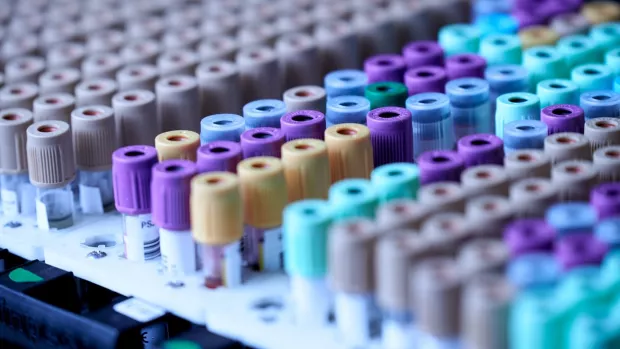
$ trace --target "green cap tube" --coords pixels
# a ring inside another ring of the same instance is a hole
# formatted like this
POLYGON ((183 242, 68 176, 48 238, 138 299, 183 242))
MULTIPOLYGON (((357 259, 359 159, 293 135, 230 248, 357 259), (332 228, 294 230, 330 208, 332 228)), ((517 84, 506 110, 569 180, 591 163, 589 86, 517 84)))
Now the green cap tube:
POLYGON ((380 203, 383 204, 398 199, 415 199, 420 185, 420 181, 419 176, 420 172, 417 165, 408 163, 393 163, 379 166, 371 172, 371 182, 378 194, 380 203))
POLYGON ((608 51, 605 55, 604 60, 606 65, 613 70, 613 71, 616 76, 620 76, 620 48, 619 48, 608 51))
POLYGON ((600 63, 602 60, 602 53, 597 44, 585 35, 572 35, 561 38, 557 43, 556 47, 560 53, 564 55, 567 66, 568 69, 572 69, 579 65, 591 63, 600 63))
POLYGON ((551 46, 539 46, 525 50, 523 56, 523 66, 529 71, 530 91, 535 91, 538 83, 543 80, 555 78, 569 78, 569 70, 564 59, 564 55, 557 49, 551 46))
POLYGON ((610 22, 597 25, 592 28, 590 32, 590 38, 595 41, 600 48, 604 52, 620 47, 620 22, 610 22))
POLYGON ((544 80, 538 83, 536 91, 537 94, 540 99, 540 107, 545 108, 552 105, 563 104, 579 105, 579 86, 573 81, 565 79, 550 79, 548 80, 544 80))
POLYGON ((451 56, 456 54, 469 53, 478 53, 479 49, 481 35, 480 30, 473 25, 469 24, 460 23, 458 24, 446 25, 439 30, 438 35, 438 42, 444 50, 446 56, 451 56))
POLYGON ((334 221, 339 221, 350 218, 374 218, 376 209, 379 201, 377 193, 373 185, 369 180, 363 179, 345 179, 334 184, 330 187, 328 195, 334 221))
POLYGON ((370 102, 370 109, 392 106, 399 107, 404 107, 406 99, 408 98, 408 89, 404 84, 396 82, 376 82, 365 87, 365 96, 370 102))
POLYGON ((510 64, 515 64, 520 65, 522 58, 522 47, 520 38, 516 35, 504 34, 491 34, 482 39, 480 46, 480 50, 479 54, 487 60, 487 66, 510 64))
POLYGON ((614 79, 614 75, 611 68, 603 64, 586 64, 575 67, 571 72, 571 80, 578 85, 581 93, 592 91, 609 90, 613 89, 614 79))

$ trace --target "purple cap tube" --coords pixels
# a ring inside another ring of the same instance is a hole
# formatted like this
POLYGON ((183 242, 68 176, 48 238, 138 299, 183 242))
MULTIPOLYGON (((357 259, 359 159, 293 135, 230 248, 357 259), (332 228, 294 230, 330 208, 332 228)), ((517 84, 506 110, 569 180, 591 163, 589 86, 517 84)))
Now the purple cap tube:
POLYGON ((422 185, 424 185, 436 182, 443 182, 447 181, 456 182, 460 182, 461 173, 462 173, 465 167, 465 163, 461 155, 454 151, 448 150, 434 150, 424 152, 418 157, 417 162, 420 172, 420 181, 422 185))
POLYGON ((197 168, 199 173, 222 171, 236 173, 237 164, 242 160, 242 151, 241 147, 238 143, 230 141, 213 141, 199 147, 197 151, 197 168))
POLYGON ((457 151, 464 161, 465 167, 469 167, 486 164, 490 164, 503 165, 504 159, 504 146, 502 140, 497 136, 489 134, 474 134, 461 137, 457 144, 457 151))
POLYGON ((119 212, 129 215, 149 214, 151 211, 151 190, 150 186, 152 175, 152 168, 158 161, 156 148, 151 146, 139 145, 121 147, 115 151, 112 156, 113 163, 112 168, 115 203, 116 208, 119 212))
POLYGON ((197 172, 196 166, 193 162, 188 160, 171 159, 165 160, 155 165, 152 170, 151 194, 153 222, 160 228, 175 231, 186 231, 190 230, 190 183, 192 178, 197 172))
POLYGON ((364 71, 368 77, 369 83, 389 81, 398 82, 403 82, 403 77, 406 67, 405 62, 402 56, 395 54, 381 54, 367 58, 364 63, 364 71))
POLYGON ((407 109, 398 107, 382 107, 370 111, 367 115, 367 125, 370 131, 371 142, 373 147, 373 154, 374 166, 377 167, 386 164, 398 162, 413 162, 413 139, 412 118, 411 114, 407 109))
POLYGON ((457 54, 447 58, 445 68, 449 80, 468 77, 475 77, 483 79, 487 64, 485 59, 479 55, 468 53, 463 54, 457 54))
POLYGON ((409 69, 405 73, 404 80, 406 87, 407 85, 409 95, 412 95, 425 92, 433 92, 444 93, 447 80, 447 75, 443 67, 436 66, 420 66, 409 69))
POLYGON ((405 62, 408 68, 412 68, 429 65, 440 66, 444 66, 444 50, 436 41, 416 41, 408 44, 403 47, 403 54, 405 62))
POLYGON ((608 246, 590 233, 578 233, 565 236, 556 243, 555 252, 555 258, 565 272, 576 267, 590 265, 599 265, 602 261, 608 250, 608 246))
POLYGON ((563 132, 567 132, 584 133, 584 123, 585 125, 584 111, 582 108, 576 105, 566 104, 561 104, 557 105, 553 105, 543 108, 541 112, 541 121, 545 123, 548 127, 548 134, 551 134, 563 132))
POLYGON ((590 194, 590 203, 597 213, 598 219, 601 220, 613 217, 620 216, 620 183, 605 183, 598 186, 593 189, 590 194))
POLYGON ((322 112, 314 110, 300 110, 287 113, 280 119, 281 130, 284 132, 287 142, 293 140, 303 138, 311 138, 323 140, 326 127, 326 123, 325 116, 322 112))
POLYGON ((555 230, 542 219, 519 219, 508 225, 504 230, 504 240, 513 258, 523 255, 538 252, 552 252, 556 234, 555 230))
POLYGON ((260 127, 244 131, 241 135, 241 140, 240 140, 243 156, 243 158, 266 156, 281 157, 281 148, 284 143, 284 132, 278 128, 266 127, 260 127))

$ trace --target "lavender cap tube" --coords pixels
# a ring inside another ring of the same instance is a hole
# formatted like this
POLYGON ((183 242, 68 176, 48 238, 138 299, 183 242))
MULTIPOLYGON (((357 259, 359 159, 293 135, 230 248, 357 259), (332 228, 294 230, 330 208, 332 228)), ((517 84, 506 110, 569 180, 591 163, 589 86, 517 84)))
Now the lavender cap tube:
POLYGON ((407 68, 412 68, 431 65, 436 66, 444 66, 444 50, 436 41, 415 41, 404 46, 402 51, 407 68))
POLYGON ((599 265, 602 261, 608 250, 608 246, 603 242, 599 240, 592 234, 586 232, 563 236, 556 244, 554 256, 564 271, 567 271, 576 267, 590 265, 599 265))
POLYGON ((590 194, 590 202, 597 214, 598 219, 601 220, 617 216, 620 216, 620 183, 604 183, 594 188, 590 194))
POLYGON ((131 215, 147 214, 151 212, 151 188, 152 168, 158 161, 156 148, 151 146, 135 145, 117 149, 112 155, 112 168, 114 195, 116 208, 120 213, 131 215))
POLYGON ((373 147, 373 154, 374 166, 377 167, 386 164, 398 162, 413 162, 413 140, 412 119, 411 114, 407 109, 398 107, 382 107, 370 111, 367 116, 367 125, 370 131, 371 142, 373 147))
POLYGON ((457 151, 464 161, 465 167, 469 167, 486 164, 492 164, 503 165, 504 159, 504 148, 503 141, 497 136, 489 134, 475 134, 462 137, 457 143, 457 151))
POLYGON ((236 173, 237 164, 242 160, 242 151, 241 147, 238 143, 230 141, 214 141, 199 147, 197 151, 197 158, 196 162, 199 173, 222 171, 236 173))
POLYGON ((370 83, 389 81, 398 82, 403 82, 403 77, 406 67, 404 59, 400 55, 394 54, 382 54, 370 57, 364 61, 364 71, 368 77, 369 84, 370 83))
POLYGON ((507 226, 504 230, 504 240, 513 258, 523 255, 538 252, 551 252, 553 249, 553 245, 556 238, 556 231, 542 219, 521 219, 515 221, 507 226))
POLYGON ((458 54, 447 58, 445 68, 449 80, 460 78, 471 77, 484 78, 484 73, 487 66, 486 60, 481 56, 474 54, 467 53, 465 54, 458 54))
POLYGON ((190 229, 190 209, 189 205, 190 187, 191 178, 197 173, 196 166, 192 161, 175 159, 170 160, 166 160, 155 165, 152 170, 151 196, 152 202, 152 218, 154 223, 161 228, 174 231, 186 231, 190 229))
POLYGON ((243 158, 266 156, 281 157, 281 148, 284 143, 284 133, 280 129, 269 127, 260 127, 258 128, 250 129, 242 133, 240 141, 243 155, 243 158))
POLYGON ((435 150, 422 153, 418 158, 417 162, 420 172, 420 181, 422 185, 424 185, 436 182, 443 182, 447 181, 452 182, 460 182, 461 173, 464 171, 465 165, 463 158, 457 152, 449 150, 435 150))
POLYGON ((584 127, 585 123, 584 112, 582 108, 578 106, 569 104, 561 104, 557 105, 553 105, 543 108, 541 112, 541 121, 545 123, 548 127, 548 134, 551 134, 563 132, 567 132, 584 133, 584 127))
POLYGON ((445 90, 445 86, 447 82, 447 76, 445 71, 442 67, 436 66, 420 66, 409 69, 405 72, 404 79, 405 85, 407 86, 409 95, 412 95, 425 92, 434 92, 443 93, 445 90))
POLYGON ((284 133, 287 141, 303 138, 311 138, 323 140, 326 127, 325 115, 319 111, 311 110, 299 110, 292 112, 286 113, 280 120, 281 129, 284 133))

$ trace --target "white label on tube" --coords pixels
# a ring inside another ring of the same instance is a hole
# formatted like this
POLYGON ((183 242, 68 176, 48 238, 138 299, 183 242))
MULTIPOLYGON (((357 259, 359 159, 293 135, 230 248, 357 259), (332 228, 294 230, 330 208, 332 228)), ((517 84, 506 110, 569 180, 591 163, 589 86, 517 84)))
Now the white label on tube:
POLYGON ((190 231, 171 231, 164 229, 160 229, 160 243, 162 263, 166 271, 173 274, 187 274, 196 271, 196 247, 192 235, 190 231))
POLYGON ((159 244, 159 230, 152 221, 150 213, 145 215, 125 216, 125 227, 124 238, 126 258, 133 261, 142 261, 152 259, 158 257, 160 253, 159 244))
POLYGON ((366 346, 371 337, 370 329, 371 311, 371 297, 364 295, 337 293, 335 297, 335 312, 337 325, 346 343, 352 346, 358 346, 362 347, 366 346))
POLYGON ((225 247, 223 251, 224 264, 223 276, 224 282, 227 287, 234 287, 242 284, 243 279, 242 270, 242 264, 243 262, 241 252, 240 242, 233 242, 225 247))
POLYGON ((14 217, 19 215, 19 206, 18 193, 14 191, 2 189, 1 191, 2 209, 4 215, 8 217, 14 217))
POLYGON ((49 231, 50 229, 47 212, 47 208, 45 204, 41 201, 40 200, 36 200, 36 218, 38 227, 40 230, 49 231))
POLYGON ((126 300, 118 303, 113 306, 113 309, 117 312, 126 316, 136 321, 141 322, 148 322, 153 320, 164 315, 166 310, 150 304, 138 299, 134 298, 130 298, 126 300))
POLYGON ((276 271, 281 269, 282 252, 281 230, 279 226, 278 228, 264 230, 263 241, 263 263, 265 271, 276 271))
POLYGON ((100 189, 98 187, 94 187, 79 185, 79 195, 80 205, 84 214, 103 214, 104 210, 102 200, 100 189))

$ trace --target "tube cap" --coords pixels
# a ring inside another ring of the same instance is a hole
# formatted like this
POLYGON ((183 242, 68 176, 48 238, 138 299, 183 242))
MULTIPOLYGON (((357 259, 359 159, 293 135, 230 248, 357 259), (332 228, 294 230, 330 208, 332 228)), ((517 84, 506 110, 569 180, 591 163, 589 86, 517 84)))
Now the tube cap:
POLYGON ((367 114, 370 110, 370 102, 365 97, 359 96, 340 96, 329 99, 327 102, 326 121, 328 127, 336 124, 351 123, 365 124, 367 114))
POLYGON ((33 122, 33 117, 32 112, 26 109, 18 108, 8 108, 0 111, 0 173, 7 174, 18 174, 28 172, 27 151, 27 129, 33 122))
POLYGON ((240 240, 243 235, 243 206, 240 191, 240 185, 237 175, 227 172, 211 172, 195 176, 191 181, 190 204, 191 223, 192 235, 197 242, 210 245, 223 245, 240 240))
POLYGON ((434 150, 424 152, 418 157, 417 161, 420 171, 420 180, 423 185, 443 181, 449 181, 460 182, 460 177, 465 165, 463 158, 456 152, 449 150, 434 150))
POLYGON ((371 102, 371 110, 384 107, 405 107, 405 101, 408 96, 408 92, 407 88, 403 83, 395 82, 378 82, 366 86, 364 96, 371 102))
POLYGON ((540 116, 540 100, 538 96, 533 94, 522 92, 515 92, 501 95, 497 99, 496 103, 495 126, 495 134, 502 139, 505 125, 511 122, 519 120, 538 120, 540 116))
POLYGON ((265 127, 258 127, 256 128, 248 129, 241 134, 241 146, 243 153, 243 157, 246 158, 260 156, 266 156, 281 157, 281 148, 284 143, 284 133, 279 128, 265 127))
POLYGON ((584 111, 586 120, 602 117, 618 118, 618 110, 620 107, 620 93, 615 91, 611 91, 611 87, 608 87, 608 90, 598 90, 585 92, 580 95, 579 104, 584 111))
POLYGON ((27 153, 28 167, 30 182, 34 185, 41 188, 59 188, 64 186, 73 181, 76 175, 76 166, 71 133, 69 124, 63 121, 53 120, 49 120, 34 123, 27 128, 27 153))
POLYGON ((378 54, 380 55, 375 55, 368 58, 364 61, 364 70, 370 83, 389 81, 398 82, 403 82, 403 77, 406 67, 405 62, 402 56, 395 54, 378 54))
POLYGON ((175 131, 170 131, 159 134, 155 139, 155 146, 157 150, 159 162, 170 159, 181 159, 185 160, 196 161, 196 154, 197 150, 200 145, 200 137, 196 132, 184 130, 173 130, 175 131))
POLYGON ((237 165, 242 159, 242 151, 241 147, 238 143, 230 141, 214 141, 199 147, 197 151, 197 164, 199 173, 218 171, 224 171, 236 173, 237 169, 237 165))
POLYGON ((32 107, 35 121, 58 120, 70 123, 71 117, 71 113, 75 106, 75 99, 70 93, 50 93, 52 94, 42 95, 35 99, 32 107))
POLYGON ((579 104, 579 89, 578 85, 570 80, 564 79, 547 79, 539 82, 536 87, 536 93, 540 99, 540 104, 542 108, 552 105, 559 104, 579 104))
POLYGON ((128 146, 117 149, 112 155, 112 160, 113 164, 112 168, 114 195, 116 208, 120 213, 132 215, 146 214, 151 212, 151 192, 152 168, 157 162, 157 152, 155 148, 151 146, 133 145, 135 146, 128 146))
POLYGON ((201 143, 207 143, 215 141, 230 141, 239 142, 241 134, 245 129, 244 119, 240 116, 235 114, 216 114, 205 117, 201 121, 201 131, 200 133, 201 143))
POLYGON ((516 217, 524 218, 527 217, 543 217, 548 208, 558 201, 558 191, 551 181, 545 178, 528 177, 517 181, 510 187, 510 199, 516 217))
POLYGON ((443 212, 431 215, 423 222, 421 230, 421 235, 432 251, 436 254, 447 254, 453 256, 458 252, 462 245, 473 237, 472 231, 465 217, 462 213, 454 212, 443 212))
POLYGON ((507 196, 509 189, 509 179, 507 173, 503 167, 498 165, 479 165, 466 169, 461 176, 461 182, 467 197, 471 198, 483 195, 494 195, 507 196))
POLYGON ((504 241, 510 252, 510 254, 513 258, 538 252, 551 252, 556 238, 556 231, 542 219, 519 219, 508 225, 504 231, 504 241))
POLYGON ((370 173, 374 167, 373 156, 373 152, 369 129, 364 125, 348 123, 331 126, 325 132, 325 141, 328 153, 331 175, 331 182, 334 183, 343 179, 352 178, 370 178, 370 173))
POLYGON ((76 109, 71 113, 71 122, 73 134, 73 141, 77 166, 80 170, 99 171, 111 169, 112 163, 112 154, 117 148, 117 142, 113 109, 107 106, 90 106, 76 109))
POLYGON ((589 140, 582 134, 571 132, 562 132, 550 135, 545 139, 544 148, 545 153, 549 156, 553 164, 568 160, 590 160, 592 155, 591 154, 589 140))
POLYGON ((486 195, 467 201, 465 209, 465 214, 468 221, 474 234, 484 237, 495 238, 501 237, 505 226, 513 219, 514 212, 510 201, 505 197, 493 195, 486 195))
POLYGON ((286 180, 289 203, 304 199, 327 199, 329 187, 331 183, 330 178, 328 154, 326 144, 322 140, 312 139, 298 139, 285 143, 282 147, 282 163, 286 180))
POLYGON ((519 36, 523 49, 526 49, 537 46, 549 45, 553 45, 559 40, 559 35, 554 31, 546 26, 538 25, 534 25, 520 31, 519 36))
POLYGON ((550 159, 542 150, 532 149, 522 149, 507 154, 504 159, 504 167, 509 177, 513 181, 534 177, 546 178, 550 177, 551 168, 550 159))
POLYGON ((471 52, 478 52, 479 48, 481 34, 479 29, 475 26, 471 24, 457 23, 444 26, 438 31, 438 42, 446 51, 446 56, 452 56, 456 54, 471 52))
POLYGON ((237 167, 237 172, 239 176, 241 194, 243 202, 244 220, 246 224, 259 229, 266 229, 280 226, 282 222, 282 211, 287 203, 287 189, 283 166, 279 158, 272 157, 256 157, 242 160, 237 167))
POLYGON ((369 180, 362 179, 346 179, 333 184, 329 189, 329 201, 333 211, 333 216, 335 221, 356 217, 374 218, 376 209, 378 205, 378 196, 376 190, 369 180))
POLYGON ((379 229, 383 231, 389 231, 401 229, 410 230, 418 230, 425 219, 426 219, 428 211, 424 205, 413 200, 405 199, 397 199, 379 206, 376 213, 376 221, 379 229))
POLYGON ((487 62, 483 57, 472 53, 465 53, 461 54, 457 54, 448 58, 447 58, 445 67, 448 80, 452 80, 460 78, 484 78, 484 73, 487 67, 487 62))
POLYGON ((382 107, 370 111, 367 116, 367 124, 370 131, 370 135, 373 146, 373 151, 374 165, 379 166, 390 163, 397 162, 413 162, 413 131, 411 126, 412 120, 411 114, 407 109, 399 107, 382 107))
POLYGON ((620 183, 605 183, 595 187, 590 194, 590 202, 597 214, 597 218, 601 220, 617 216, 620 216, 620 183))
POLYGON ((489 238, 478 238, 464 244, 458 252, 457 260, 464 276, 468 278, 482 274, 494 273, 503 274, 506 266, 510 258, 508 251, 502 240, 489 238))
POLYGON ((593 152, 603 147, 611 145, 620 145, 620 120, 616 118, 604 117, 600 118, 596 118, 585 121, 584 134, 590 143, 592 153, 593 152))
POLYGON ((567 104, 561 104, 559 105, 553 105, 542 109, 541 114, 541 121, 545 123, 548 127, 548 133, 551 134, 565 132, 584 133, 584 125, 585 121, 584 116, 584 111, 579 106, 567 104))
POLYGON ((560 202, 573 201, 587 201, 592 187, 596 184, 597 178, 597 171, 593 164, 589 161, 581 160, 568 160, 556 164, 552 169, 551 179, 558 192, 558 198, 560 202))
MULTIPOLYGON (((615 250, 620 246, 620 218, 616 217, 606 219, 602 220, 595 228, 595 237, 599 240, 604 242, 608 245, 610 249, 615 250)), ((614 278, 617 278, 617 274, 614 272, 615 275, 614 278)))
POLYGON ((579 233, 565 236, 558 241, 555 248, 555 257, 563 270, 567 271, 579 266, 594 265, 599 265, 603 259, 608 250, 607 245, 589 233, 579 233))
POLYGON ((324 84, 327 95, 330 98, 341 96, 349 95, 364 96, 365 87, 368 83, 368 77, 363 71, 355 70, 336 70, 338 71, 333 71, 325 75, 324 84))
POLYGON ((286 112, 286 106, 283 101, 275 99, 263 99, 261 100, 257 100, 246 104, 243 108, 243 115, 245 122, 246 129, 261 127, 265 127, 280 128, 280 119, 286 112))
POLYGON ((152 170, 151 194, 152 204, 152 215, 153 223, 159 227, 164 229, 176 231, 186 231, 190 229, 190 183, 193 176, 197 174, 195 164, 187 160, 172 159, 165 160, 155 165, 152 170))
POLYGON ((287 113, 280 119, 280 126, 286 137, 286 141, 302 138, 313 138, 323 140, 326 127, 325 115, 322 112, 314 110, 300 110, 287 113))
POLYGON ((544 140, 548 134, 548 126, 540 120, 515 120, 504 125, 503 132, 503 138, 505 149, 508 151, 512 151, 520 149, 542 149, 544 146, 544 140))
POLYGON ((608 146, 596 150, 593 154, 593 161, 595 169, 598 173, 599 179, 602 182, 620 181, 620 146, 608 146))
POLYGON ((326 93, 324 88, 317 86, 307 85, 305 86, 296 86, 285 91, 283 95, 283 99, 286 106, 286 110, 288 113, 301 110, 311 110, 318 111, 325 114, 326 108, 326 93))
POLYGON ((436 41, 414 41, 404 46, 402 51, 406 64, 409 69, 421 66, 444 66, 444 50, 436 41))
POLYGON ((439 181, 421 187, 418 192, 418 199, 430 213, 450 211, 457 212, 461 212, 464 210, 465 202, 465 190, 457 183, 439 181))
POLYGON ((586 202, 573 202, 569 203, 561 203, 553 205, 546 211, 545 218, 546 222, 558 232, 558 234, 563 235, 575 232, 586 231, 591 231, 596 223, 597 219, 596 211, 586 202))
POLYGON ((491 164, 502 165, 504 157, 504 149, 502 140, 497 136, 489 134, 476 134, 464 136, 457 142, 457 150, 459 154, 463 159, 466 167, 469 167, 486 164, 491 164))
POLYGON ((417 165, 407 163, 391 163, 376 168, 371 174, 371 182, 376 187, 379 194, 379 199, 382 204, 393 200, 406 198, 411 199, 415 199, 420 185, 419 180, 419 170, 417 165))
POLYGON ((442 67, 436 66, 416 66, 406 71, 404 78, 405 85, 407 86, 409 95, 427 92, 432 92, 443 93, 445 90, 445 86, 448 81, 446 72, 442 67))

